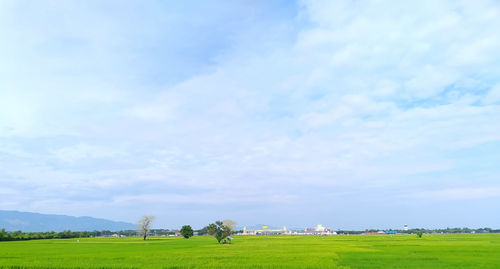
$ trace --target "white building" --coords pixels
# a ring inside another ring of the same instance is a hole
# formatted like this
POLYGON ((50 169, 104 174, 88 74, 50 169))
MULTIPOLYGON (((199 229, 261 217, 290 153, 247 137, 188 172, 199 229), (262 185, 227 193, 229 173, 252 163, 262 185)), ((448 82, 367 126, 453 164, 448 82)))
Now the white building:
POLYGON ((247 230, 246 226, 243 227, 243 231, 242 235, 268 235, 287 234, 291 234, 291 231, 287 230, 286 226, 283 226, 283 229, 273 229, 271 228, 267 225, 263 225, 261 229, 251 230, 247 230))
POLYGON ((307 228, 303 231, 307 234, 325 235, 327 235, 331 234, 331 229, 327 228, 320 224, 319 224, 312 228, 307 228))

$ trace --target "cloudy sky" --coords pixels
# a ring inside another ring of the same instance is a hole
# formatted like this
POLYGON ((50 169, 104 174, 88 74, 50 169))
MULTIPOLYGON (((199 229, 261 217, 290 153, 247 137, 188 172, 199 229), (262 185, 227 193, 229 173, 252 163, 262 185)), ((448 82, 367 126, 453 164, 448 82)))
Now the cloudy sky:
POLYGON ((270 224, 275 226, 304 227, 320 223, 335 229, 400 228, 406 223, 411 227, 499 227, 500 183, 500 2, 495 1, 216 1, 5 1, 0 2, 0 209, 97 217, 134 222, 146 213, 157 216, 156 227, 177 228, 186 223, 198 228, 218 219, 232 218, 242 225, 270 224))

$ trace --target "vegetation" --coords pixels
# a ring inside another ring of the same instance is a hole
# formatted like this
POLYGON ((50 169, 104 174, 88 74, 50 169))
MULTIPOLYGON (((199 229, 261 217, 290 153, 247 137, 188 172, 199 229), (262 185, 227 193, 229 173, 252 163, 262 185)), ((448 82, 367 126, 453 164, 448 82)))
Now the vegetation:
POLYGON ((0 232, 0 241, 14 241, 23 240, 46 239, 53 239, 74 238, 89 237, 91 233, 85 232, 73 232, 69 230, 58 233, 54 232, 28 232, 26 233, 21 231, 7 232, 3 228, 0 232))
MULTIPOLYGON (((113 232, 107 231, 99 232, 95 231, 91 233, 93 234, 97 234, 94 236, 109 236, 115 233, 120 235, 129 237, 132 236, 141 236, 143 235, 136 230, 123 230, 121 231, 113 232)), ((180 230, 160 229, 150 229, 148 232, 147 236, 166 236, 175 235, 180 230)), ((206 232, 205 233, 201 233, 201 234, 205 234, 206 232)), ((200 230, 196 230, 194 231, 198 231, 200 230)))
POLYGON ((195 236, 186 241, 181 237, 154 237, 144 241, 140 238, 91 238, 73 239, 39 240, 8 242, 0 242, 0 268, 16 268, 20 269, 65 268, 163 268, 167 269, 180 268, 239 268, 243 269, 258 268, 345 268, 500 268, 500 234, 430 234, 418 239, 415 235, 395 235, 303 236, 235 236, 232 245, 219 245, 209 236, 195 236))
POLYGON ((187 239, 193 236, 194 232, 190 225, 185 225, 181 228, 180 232, 183 237, 187 239))
POLYGON ((151 225, 155 217, 153 216, 143 216, 139 221, 138 223, 137 230, 142 236, 144 241, 145 240, 151 228, 151 225))
MULTIPOLYGON (((459 233, 500 233, 500 229, 494 229, 485 227, 485 228, 472 229, 470 228, 456 228, 434 229, 426 229, 420 228, 410 229, 406 231, 402 230, 387 229, 383 231, 393 231, 397 233, 406 234, 416 234, 420 232, 427 234, 436 233, 450 234, 459 233)), ((335 231, 339 234, 361 234, 367 232, 378 232, 378 229, 367 229, 363 231, 359 230, 341 230, 335 231)))
POLYGON ((217 221, 207 226, 206 229, 208 234, 216 238, 219 244, 220 244, 223 239, 225 243, 226 242, 226 238, 231 235, 234 231, 234 228, 236 224, 234 221, 228 220, 224 220, 226 221, 217 221))

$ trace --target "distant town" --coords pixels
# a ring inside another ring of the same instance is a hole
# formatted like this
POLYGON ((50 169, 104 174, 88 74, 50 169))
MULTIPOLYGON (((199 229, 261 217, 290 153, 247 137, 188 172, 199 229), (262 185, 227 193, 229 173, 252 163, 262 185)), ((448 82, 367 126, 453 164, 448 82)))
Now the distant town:
MULTIPOLYGON (((358 230, 335 230, 319 224, 314 227, 302 229, 289 229, 285 226, 279 229, 264 225, 257 229, 247 229, 247 225, 239 229, 231 230, 228 234, 244 236, 265 236, 269 235, 278 236, 328 236, 351 235, 396 235, 415 234, 420 237, 424 234, 471 234, 500 233, 500 229, 484 228, 479 228, 475 229, 465 228, 427 229, 419 228, 410 228, 406 225, 400 229, 386 229, 380 230, 376 229, 358 230)), ((128 230, 112 231, 108 230, 96 231, 72 231, 68 230, 61 232, 23 232, 19 230, 15 231, 8 231, 3 228, 0 231, 0 241, 32 240, 33 239, 53 239, 98 237, 103 238, 145 237, 179 237, 184 236, 181 229, 148 229, 142 232, 139 229, 135 230, 128 230)), ((192 230, 191 236, 202 236, 213 235, 207 227, 197 230, 192 230)))
MULTIPOLYGON (((326 227, 321 224, 319 224, 314 227, 301 229, 288 229, 286 225, 279 229, 267 225, 263 225, 258 229, 247 229, 247 226, 243 226, 242 229, 236 231, 235 235, 247 236, 264 235, 308 235, 323 236, 346 235, 385 235, 408 234, 415 234, 419 233, 430 234, 461 234, 468 233, 472 234, 479 233, 500 233, 500 229, 484 228, 473 229, 467 228, 453 228, 435 229, 411 228, 407 225, 404 225, 401 230, 395 229, 386 229, 348 230, 336 230, 326 227)), ((97 231, 89 232, 91 237, 128 237, 139 236, 138 232, 135 230, 113 231, 97 231)), ((172 229, 151 229, 147 235, 153 237, 182 236, 180 230, 172 229)), ((204 229, 194 230, 194 236, 208 235, 207 231, 204 229)))

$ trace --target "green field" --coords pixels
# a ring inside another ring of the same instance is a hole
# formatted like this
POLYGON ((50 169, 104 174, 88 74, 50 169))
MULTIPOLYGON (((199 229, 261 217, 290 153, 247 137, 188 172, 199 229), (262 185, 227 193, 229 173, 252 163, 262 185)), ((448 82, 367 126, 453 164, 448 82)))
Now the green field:
POLYGON ((462 235, 426 235, 422 238, 418 238, 414 235, 361 235, 320 237, 310 236, 259 236, 235 237, 232 245, 218 245, 213 238, 204 236, 185 239, 179 237, 153 238, 143 241, 138 238, 94 238, 74 239, 35 240, 29 241, 0 242, 0 268, 500 268, 500 234, 464 234, 462 235))

